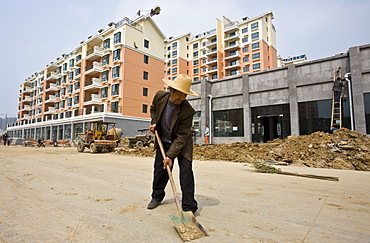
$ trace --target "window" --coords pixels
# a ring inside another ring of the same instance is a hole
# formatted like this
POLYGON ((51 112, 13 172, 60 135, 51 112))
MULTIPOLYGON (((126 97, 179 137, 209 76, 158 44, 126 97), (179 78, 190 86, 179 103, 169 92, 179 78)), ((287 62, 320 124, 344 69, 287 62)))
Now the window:
POLYGON ((70 68, 74 67, 74 62, 75 60, 74 59, 70 59, 69 62, 69 66, 70 68))
POLYGON ((173 42, 172 44, 172 48, 176 48, 177 46, 177 42, 173 42))
POLYGON ((102 81, 108 81, 109 70, 104 70, 102 73, 102 81))
POLYGON ((115 102, 111 102, 111 112, 116 113, 118 113, 118 101, 113 101, 115 102))
POLYGON ((202 59, 202 63, 207 63, 207 59, 205 58, 206 59, 202 59))
POLYGON ((231 70, 230 73, 230 75, 238 75, 238 70, 231 70))
POLYGON ((203 47, 206 46, 207 42, 203 42, 202 45, 203 47))
POLYGON ((118 32, 114 34, 114 44, 115 44, 121 43, 121 32, 118 32))
POLYGON ((177 65, 177 59, 173 59, 175 60, 172 60, 172 65, 177 65))
POLYGON ((144 80, 148 80, 149 79, 148 76, 149 75, 148 72, 144 71, 143 74, 143 78, 144 80))
POLYGON ((63 71, 66 71, 67 69, 67 63, 63 63, 63 71))
POLYGON ((66 93, 66 88, 64 86, 62 89, 61 95, 62 94, 63 97, 66 93))
POLYGON ((144 104, 142 106, 142 112, 144 113, 148 113, 148 105, 144 104))
POLYGON ((148 88, 143 88, 143 96, 148 96, 148 88))
POLYGON ((105 49, 109 49, 110 47, 110 38, 109 38, 105 40, 104 39, 103 46, 104 51, 105 49))
POLYGON ((202 55, 206 55, 207 53, 206 49, 205 51, 204 49, 202 52, 202 55))
POLYGON ((144 46, 145 48, 149 48, 149 41, 145 39, 144 40, 144 46))
POLYGON ((71 84, 69 85, 68 86, 68 94, 71 93, 72 93, 73 89, 73 85, 71 84))
POLYGON ((258 22, 255 22, 251 24, 251 29, 253 30, 258 28, 258 22))
POLYGON ((243 72, 249 72, 249 66, 245 66, 244 68, 243 66, 243 72))
POLYGON ((217 65, 213 65, 212 68, 212 70, 217 70, 217 65))
POLYGON ((199 44, 198 43, 194 43, 193 45, 193 49, 197 49, 199 44))
POLYGON ((230 66, 233 66, 238 64, 238 61, 236 60, 232 61, 230 61, 230 66))
POLYGON ((213 114, 213 118, 214 130, 213 135, 216 137, 243 137, 244 135, 244 128, 243 109, 231 109, 233 110, 214 111, 213 114))
POLYGON ((74 101, 73 102, 74 104, 78 104, 79 102, 79 96, 77 95, 75 96, 74 97, 74 101))
POLYGON ((242 33, 247 33, 248 32, 248 28, 247 27, 242 29, 242 33))
POLYGON ((69 72, 69 80, 73 80, 73 72, 71 72, 73 71, 69 72))
POLYGON ((177 51, 175 50, 176 51, 172 51, 172 57, 176 57, 177 55, 177 51))
POLYGON ((120 84, 116 83, 112 85, 111 88, 111 96, 118 96, 119 92, 119 91, 118 87, 119 89, 119 85, 120 84))
POLYGON ((255 60, 260 59, 260 52, 256 52, 258 53, 253 53, 252 56, 252 60, 255 60))
POLYGON ((193 74, 198 74, 199 73, 199 69, 198 68, 194 68, 196 69, 193 69, 193 74))
POLYGON ((202 72, 207 72, 207 67, 203 67, 202 70, 202 72))
POLYGON ((229 43, 229 47, 235 46, 236 45, 236 41, 233 41, 229 43))
POLYGON ((211 78, 212 80, 217 79, 217 74, 213 74, 211 78))
POLYGON ((121 60, 120 59, 120 50, 122 49, 117 49, 113 51, 113 61, 121 60))
POLYGON ((260 70, 260 63, 256 63, 254 64, 253 65, 253 70, 260 70))
POLYGON ((177 68, 175 67, 176 68, 172 68, 172 74, 176 74, 177 72, 177 68))
POLYGON ((62 78, 62 82, 63 84, 66 83, 66 75, 63 75, 62 78))
POLYGON ((72 106, 72 98, 68 98, 67 103, 68 108, 69 107, 72 106))
POLYGON ((75 71, 75 76, 76 76, 80 75, 81 71, 81 68, 77 68, 75 71))
POLYGON ((198 60, 194 60, 193 62, 193 66, 195 66, 199 64, 199 61, 198 60))
POLYGON ((231 51, 229 56, 233 56, 237 55, 237 51, 231 51))
POLYGON ((74 116, 78 116, 78 109, 77 109, 75 110, 74 111, 74 116))
POLYGON ((167 50, 170 51, 171 49, 170 45, 169 47, 168 45, 167 50))
POLYGON ((119 67, 121 66, 114 66, 112 69, 112 76, 113 80, 114 78, 118 78, 119 76, 119 67))
POLYGON ((253 43, 252 46, 252 50, 259 49, 259 42, 255 42, 257 43, 253 43))
POLYGON ((172 79, 172 80, 176 79, 177 76, 173 76, 172 79))
POLYGON ((243 47, 242 51, 244 52, 248 52, 249 50, 248 45, 247 47, 243 47))
POLYGON ((145 55, 144 56, 144 63, 147 64, 149 63, 149 56, 145 55))
POLYGON ((229 34, 229 38, 230 37, 236 36, 236 32, 233 32, 229 34))
POLYGON ((74 87, 75 91, 76 90, 80 89, 80 82, 75 82, 74 87))
POLYGON ((195 81, 193 82, 199 81, 199 77, 194 77, 193 81, 195 81))
POLYGON ((101 97, 103 98, 107 98, 108 96, 108 87, 103 87, 101 91, 101 97))
POLYGON ((243 39, 242 37, 242 43, 248 42, 248 37, 244 37, 243 39))
POLYGON ((249 56, 245 56, 243 59, 243 62, 248 62, 249 60, 249 56))
POLYGON ((259 37, 259 32, 254 32, 256 33, 252 33, 252 36, 251 34, 252 39, 258 39, 259 37))
POLYGON ((211 49, 211 52, 216 52, 217 51, 217 47, 215 47, 211 49))
POLYGON ((108 65, 109 63, 109 54, 107 54, 103 56, 103 65, 108 65))

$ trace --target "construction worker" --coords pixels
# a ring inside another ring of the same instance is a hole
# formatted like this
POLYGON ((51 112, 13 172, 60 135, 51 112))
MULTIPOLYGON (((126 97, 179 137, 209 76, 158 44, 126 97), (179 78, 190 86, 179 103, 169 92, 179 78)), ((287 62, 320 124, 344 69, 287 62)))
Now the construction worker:
POLYGON ((345 85, 341 80, 340 76, 339 78, 338 76, 334 82, 333 89, 332 89, 334 92, 334 102, 337 103, 335 102, 340 102, 341 95, 342 91, 342 87, 346 86, 345 85))

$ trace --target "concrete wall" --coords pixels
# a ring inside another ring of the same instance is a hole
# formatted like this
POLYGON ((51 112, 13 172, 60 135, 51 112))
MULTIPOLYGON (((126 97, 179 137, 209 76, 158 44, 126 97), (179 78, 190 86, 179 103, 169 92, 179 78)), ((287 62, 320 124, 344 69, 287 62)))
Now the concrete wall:
MULTIPOLYGON (((212 138, 214 143, 226 143, 238 141, 251 141, 251 125, 250 110, 254 107, 269 106, 283 104, 290 104, 291 134, 299 134, 299 122, 298 103, 313 101, 332 99, 332 94, 333 78, 336 70, 341 66, 342 78, 345 73, 351 73, 351 82, 353 101, 353 109, 355 130, 361 133, 366 133, 366 125, 363 93, 370 93, 370 45, 364 45, 350 48, 347 53, 344 53, 330 57, 265 71, 237 76, 225 79, 208 81, 204 80, 193 85, 193 89, 200 93, 200 98, 189 97, 190 102, 194 107, 196 111, 201 111, 202 124, 209 124, 209 99, 208 95, 212 95, 212 111, 225 110, 243 108, 244 112, 244 137, 220 137, 212 138)), ((203 133, 204 129, 203 125, 201 133, 203 133)))

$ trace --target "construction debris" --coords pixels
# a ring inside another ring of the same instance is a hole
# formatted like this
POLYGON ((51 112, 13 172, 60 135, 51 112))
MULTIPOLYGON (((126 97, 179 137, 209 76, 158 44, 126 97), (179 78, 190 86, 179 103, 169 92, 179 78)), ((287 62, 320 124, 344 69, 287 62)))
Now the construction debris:
MULTIPOLYGON (((264 143, 238 142, 230 144, 221 144, 205 146, 200 146, 196 145, 194 148, 194 160, 209 160, 228 161, 244 163, 251 163, 256 160, 284 162, 288 164, 296 164, 309 167, 351 170, 370 171, 370 138, 363 134, 344 128, 342 128, 331 134, 319 131, 308 135, 304 135, 300 136, 292 135, 283 140, 277 139, 264 143)), ((125 154, 139 156, 153 157, 155 153, 152 148, 145 148, 130 150, 126 148, 121 148, 116 150, 116 154, 125 154)))

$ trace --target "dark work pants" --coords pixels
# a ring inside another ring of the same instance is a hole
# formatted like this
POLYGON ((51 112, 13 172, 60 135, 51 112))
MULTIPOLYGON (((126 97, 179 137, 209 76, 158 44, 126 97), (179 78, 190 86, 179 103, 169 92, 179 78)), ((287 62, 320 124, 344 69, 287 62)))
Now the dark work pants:
MULTIPOLYGON (((180 154, 177 158, 179 164, 180 172, 180 182, 182 193, 182 209, 185 211, 191 211, 195 212, 198 208, 197 203, 194 197, 195 191, 194 181, 194 177, 192 169, 192 162, 188 160, 180 154)), ((163 158, 159 148, 156 151, 156 155, 154 163, 154 169, 152 190, 152 198, 157 200, 162 201, 165 196, 165 188, 168 182, 169 178, 167 170, 163 168, 163 158)), ((170 144, 163 144, 163 146, 165 151, 169 150, 170 144)), ((173 168, 172 165, 171 172, 173 168)))
POLYGON ((340 102, 341 91, 334 91, 334 102, 340 102))

